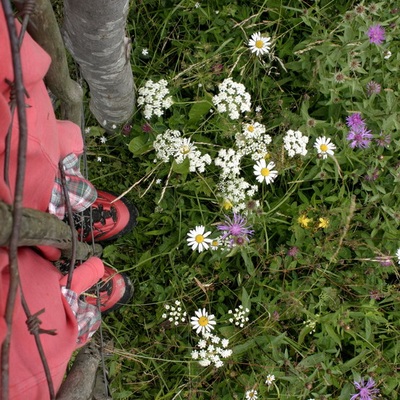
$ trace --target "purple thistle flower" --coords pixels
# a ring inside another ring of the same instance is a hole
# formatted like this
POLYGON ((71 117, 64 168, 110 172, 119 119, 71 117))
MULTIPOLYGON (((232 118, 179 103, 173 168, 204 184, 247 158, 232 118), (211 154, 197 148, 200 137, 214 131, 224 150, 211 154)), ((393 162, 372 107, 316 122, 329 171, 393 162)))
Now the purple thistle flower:
POLYGON ((385 29, 379 24, 375 25, 373 25, 368 29, 367 34, 369 38, 370 43, 373 43, 378 45, 382 44, 385 39, 385 29))
POLYGON ((367 91, 367 95, 370 96, 373 94, 379 94, 381 91, 381 85, 378 83, 374 81, 370 81, 366 86, 367 91))
POLYGON ((378 256, 377 258, 376 256, 376 261, 378 261, 381 266, 384 267, 388 267, 393 265, 392 261, 390 256, 378 256))
POLYGON ((347 138, 347 140, 351 142, 350 145, 351 149, 356 147, 361 148, 365 148, 369 147, 370 144, 373 137, 370 133, 371 131, 369 130, 365 127, 361 128, 357 129, 359 130, 352 130, 348 133, 347 138))
POLYGON ((249 237, 255 232, 249 228, 252 226, 246 226, 248 220, 243 216, 235 212, 232 220, 229 216, 225 216, 225 221, 218 225, 217 229, 224 232, 221 238, 221 241, 228 239, 230 240, 231 246, 235 245, 241 245, 249 241, 249 237))
POLYGON ((379 170, 377 169, 375 169, 372 173, 371 175, 366 174, 364 177, 365 180, 371 182, 377 180, 379 176, 379 170))
POLYGON ((378 138, 376 139, 375 140, 378 145, 382 147, 389 147, 389 146, 391 142, 391 138, 390 134, 387 135, 382 132, 381 132, 378 138))
POLYGON ((349 147, 354 148, 356 147, 361 148, 365 148, 369 147, 371 141, 373 136, 370 133, 371 131, 367 129, 365 122, 361 117, 361 113, 354 113, 346 118, 346 123, 350 130, 347 136, 347 140, 351 142, 349 147))
POLYGON ((366 383, 363 378, 359 382, 355 381, 354 380, 354 385, 356 389, 360 392, 355 394, 349 399, 351 400, 355 400, 359 398, 361 400, 374 400, 379 392, 379 389, 375 388, 375 382, 372 378, 368 378, 368 380, 366 383))
POLYGON ((346 118, 346 123, 348 127, 352 130, 357 130, 366 126, 365 122, 364 121, 361 117, 361 114, 359 113, 354 113, 346 118))
POLYGON ((298 254, 299 250, 298 247, 294 246, 295 247, 290 248, 287 253, 288 256, 294 257, 298 254))

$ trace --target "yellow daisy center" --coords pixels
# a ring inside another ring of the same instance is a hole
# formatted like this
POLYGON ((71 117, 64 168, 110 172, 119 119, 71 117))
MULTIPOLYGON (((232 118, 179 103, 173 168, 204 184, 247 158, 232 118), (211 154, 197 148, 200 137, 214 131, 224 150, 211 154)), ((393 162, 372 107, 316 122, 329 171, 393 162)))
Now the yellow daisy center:
POLYGON ((264 41, 260 39, 255 42, 255 47, 259 49, 262 49, 264 46, 264 41))
POLYGON ((254 132, 255 129, 253 125, 249 125, 251 126, 248 126, 247 130, 250 132, 254 132))
POLYGON ((185 145, 181 147, 181 153, 184 154, 184 155, 189 153, 190 151, 190 147, 186 145, 185 145))
POLYGON ((212 246, 217 247, 218 247, 219 243, 218 240, 213 240, 211 243, 212 246))
POLYGON ((266 177, 270 175, 270 170, 267 168, 262 168, 260 172, 263 177, 266 177))
POLYGON ((326 152, 328 150, 328 146, 326 144, 322 144, 320 145, 320 149, 322 152, 326 152))
POLYGON ((198 234, 197 236, 196 234, 195 241, 200 244, 201 243, 204 241, 204 236, 200 234, 198 234))
POLYGON ((205 316, 201 316, 198 320, 198 324, 203 327, 208 325, 209 321, 207 317, 205 316))

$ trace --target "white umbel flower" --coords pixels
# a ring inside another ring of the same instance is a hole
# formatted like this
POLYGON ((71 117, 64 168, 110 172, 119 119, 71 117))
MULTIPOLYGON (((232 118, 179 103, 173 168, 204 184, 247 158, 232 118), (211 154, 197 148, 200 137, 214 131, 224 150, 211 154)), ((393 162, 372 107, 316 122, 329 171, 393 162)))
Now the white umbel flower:
POLYGON ((331 139, 324 136, 317 138, 315 143, 314 146, 317 150, 318 154, 321 154, 323 159, 326 159, 328 155, 334 155, 334 151, 336 147, 332 142, 331 144, 331 139))
POLYGON ((254 166, 254 173, 256 176, 256 178, 259 183, 266 182, 266 184, 269 184, 273 182, 276 177, 277 177, 278 173, 277 171, 273 169, 275 167, 275 163, 271 162, 266 165, 266 163, 265 159, 260 159, 254 166))
POLYGON ((251 52, 256 54, 256 56, 261 56, 269 53, 271 46, 271 38, 266 36, 262 36, 260 32, 257 32, 252 34, 248 44, 249 47, 251 52))
POLYGON ((296 155, 300 155, 305 156, 307 152, 306 146, 309 140, 308 136, 303 135, 301 131, 297 130, 296 131, 288 130, 283 138, 284 146, 285 150, 288 152, 288 156, 292 158, 296 155))
POLYGON ((227 113, 230 119, 235 120, 239 119, 241 113, 247 112, 251 110, 251 98, 250 94, 246 92, 246 88, 243 84, 233 81, 232 78, 226 78, 222 83, 218 85, 219 93, 212 98, 212 102, 216 107, 219 113, 227 113))
POLYGON ((167 87, 168 83, 165 79, 161 79, 160 81, 156 82, 148 80, 143 87, 139 88, 138 93, 137 103, 139 106, 143 106, 143 113, 145 118, 149 120, 151 118, 155 115, 159 117, 164 114, 164 110, 170 108, 173 103, 172 98, 167 87))
POLYGON ((193 251, 197 249, 199 253, 200 252, 201 252, 208 249, 209 245, 212 241, 212 239, 206 237, 211 234, 211 231, 205 233, 205 227, 200 225, 189 231, 187 240, 188 245, 191 246, 193 251))
POLYGON ((214 325, 216 325, 215 316, 211 314, 209 315, 205 308, 195 311, 195 316, 191 317, 191 324, 193 328, 194 329, 195 329, 197 334, 201 333, 203 334, 208 333, 212 330, 214 329, 214 325))

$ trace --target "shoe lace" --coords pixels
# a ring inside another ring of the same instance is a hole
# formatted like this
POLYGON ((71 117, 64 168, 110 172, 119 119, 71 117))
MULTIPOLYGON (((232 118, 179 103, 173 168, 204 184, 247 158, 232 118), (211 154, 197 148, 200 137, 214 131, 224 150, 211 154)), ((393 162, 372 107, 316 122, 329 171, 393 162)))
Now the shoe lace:
MULTIPOLYGON (((107 302, 107 300, 111 294, 113 289, 113 285, 112 280, 107 280, 105 281, 99 281, 98 283, 99 289, 98 287, 98 292, 100 300, 101 305, 105 305, 107 302)), ((86 291, 88 294, 92 295, 97 296, 97 290, 96 285, 94 285, 86 291)))
POLYGON ((98 225, 94 225, 99 223, 104 226, 106 225, 106 220, 111 218, 114 223, 118 222, 117 221, 117 211, 115 207, 111 206, 109 210, 104 209, 103 205, 99 204, 98 206, 92 206, 91 210, 90 212, 90 208, 86 209, 83 213, 79 214, 74 214, 75 224, 76 228, 82 230, 81 233, 85 239, 90 233, 92 229, 98 232, 102 232, 100 227, 98 225))

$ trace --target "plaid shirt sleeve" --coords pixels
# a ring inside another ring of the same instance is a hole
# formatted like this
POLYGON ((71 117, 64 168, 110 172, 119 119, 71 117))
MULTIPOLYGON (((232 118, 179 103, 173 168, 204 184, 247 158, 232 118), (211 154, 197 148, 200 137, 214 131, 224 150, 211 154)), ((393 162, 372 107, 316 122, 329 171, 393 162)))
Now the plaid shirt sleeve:
POLYGON ((75 292, 62 285, 61 291, 71 308, 73 313, 76 317, 78 328, 78 332, 77 343, 81 345, 85 344, 93 335, 99 327, 101 322, 101 314, 99 310, 96 306, 89 304, 79 299, 79 295, 75 292))
MULTIPOLYGON (((87 180, 83 176, 80 172, 79 158, 72 152, 61 161, 64 169, 69 196, 73 212, 81 212, 88 208, 97 199, 97 192, 93 185, 87 180)), ((49 205, 49 213, 56 215, 58 218, 63 219, 66 212, 65 201, 60 173, 58 173, 55 180, 49 205)))

